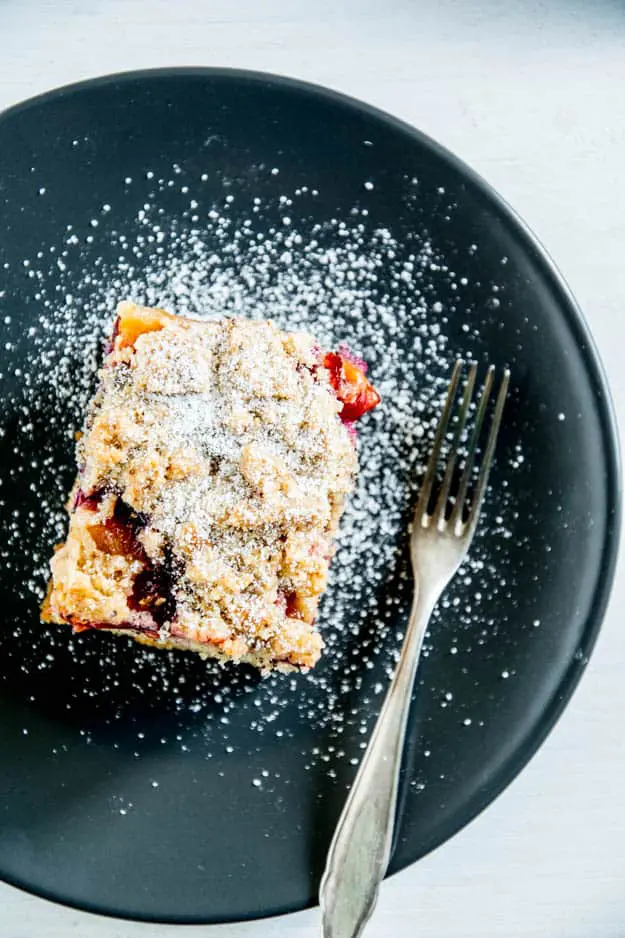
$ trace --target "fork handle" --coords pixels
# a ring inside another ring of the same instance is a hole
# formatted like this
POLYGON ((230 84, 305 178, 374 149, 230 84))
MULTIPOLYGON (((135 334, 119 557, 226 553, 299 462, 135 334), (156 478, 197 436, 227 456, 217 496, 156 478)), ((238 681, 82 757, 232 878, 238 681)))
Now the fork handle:
POLYGON ((380 884, 386 872, 390 856, 396 809, 398 785, 407 721, 416 671, 426 627, 440 592, 417 588, 398 664, 369 744, 337 826, 330 848, 320 890, 324 938, 358 938, 376 905, 380 884))

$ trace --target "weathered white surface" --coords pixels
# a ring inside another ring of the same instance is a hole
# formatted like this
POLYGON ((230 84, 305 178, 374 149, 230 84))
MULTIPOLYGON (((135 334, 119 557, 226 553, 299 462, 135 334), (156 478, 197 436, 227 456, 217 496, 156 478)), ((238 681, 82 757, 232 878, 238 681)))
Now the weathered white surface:
MULTIPOLYGON (((183 64, 211 64, 265 69, 316 81, 368 100, 418 125, 481 171, 535 228, 560 265, 587 314, 608 371, 621 421, 625 418, 625 218, 625 7, 617 0, 343 0, 93 0, 0 0, 0 108, 60 84, 102 73, 133 68, 183 64)), ((625 569, 621 568, 604 630, 586 676, 560 724, 524 773, 484 815, 433 855, 386 883, 370 935, 382 938, 620 938, 625 935, 625 749, 622 726, 625 703, 625 631, 620 611, 625 605, 625 569)), ((101 919, 60 908, 0 884, 0 938, 300 938, 319 935, 317 912, 262 923, 211 928, 161 928, 101 919)))

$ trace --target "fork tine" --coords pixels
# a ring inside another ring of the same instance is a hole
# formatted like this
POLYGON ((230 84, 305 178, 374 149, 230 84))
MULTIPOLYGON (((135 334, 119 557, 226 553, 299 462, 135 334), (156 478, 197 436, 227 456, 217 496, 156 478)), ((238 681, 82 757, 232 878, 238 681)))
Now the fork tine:
POLYGON ((446 400, 436 432, 431 454, 421 486, 415 513, 415 520, 422 520, 426 514, 432 491, 432 485, 434 480, 441 447, 446 433, 454 402, 461 371, 465 361, 461 359, 457 359, 453 369, 446 400))
POLYGON ((433 515, 435 519, 435 523, 439 525, 444 522, 450 487, 457 462, 461 437, 465 427, 472 398, 477 374, 477 363, 473 362, 470 367, 469 373, 465 387, 458 420, 444 476, 433 515))
POLYGON ((457 529, 462 520, 463 509, 467 491, 474 463, 481 430, 486 413, 492 389, 494 378, 494 366, 490 366, 488 370, 478 406, 474 425, 468 445, 466 461, 460 482, 452 514, 450 519, 453 529, 457 529))
POLYGON ((470 510, 469 523, 472 528, 476 525, 479 515, 491 467, 509 384, 510 376, 510 369, 505 369, 496 402, 491 426, 487 443, 470 510))

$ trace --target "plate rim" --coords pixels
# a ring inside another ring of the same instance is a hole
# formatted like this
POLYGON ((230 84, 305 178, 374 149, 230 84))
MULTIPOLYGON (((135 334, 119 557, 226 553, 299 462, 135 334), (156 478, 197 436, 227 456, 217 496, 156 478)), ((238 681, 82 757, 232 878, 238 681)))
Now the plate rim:
MULTIPOLYGON (((489 796, 473 806, 462 826, 451 825, 451 830, 424 854, 387 874, 393 876, 439 848, 470 824, 501 795, 539 750, 567 707, 584 673, 599 635, 611 594, 619 550, 622 515, 622 471, 617 417, 605 369, 589 324, 567 281, 545 246, 530 226, 496 189, 479 173, 445 146, 418 128, 381 108, 324 85, 281 74, 242 67, 199 66, 171 66, 119 71, 95 76, 52 88, 11 105, 0 111, 0 134, 5 122, 20 113, 73 94, 117 83, 182 78, 238 80, 265 85, 267 90, 278 88, 299 92, 360 113, 400 132, 431 152, 472 184, 512 230, 543 272, 552 289, 561 299, 561 310, 570 328, 591 384, 600 419, 599 428, 606 455, 606 530, 590 614, 586 620, 578 650, 582 654, 572 658, 530 738, 515 750, 499 770, 489 788, 489 796)), ((37 890, 0 870, 0 881, 34 896, 71 908, 113 919, 169 925, 180 924, 207 925, 262 920, 316 907, 319 903, 314 900, 304 905, 293 903, 238 917, 158 916, 130 914, 86 902, 76 903, 45 889, 37 890)))

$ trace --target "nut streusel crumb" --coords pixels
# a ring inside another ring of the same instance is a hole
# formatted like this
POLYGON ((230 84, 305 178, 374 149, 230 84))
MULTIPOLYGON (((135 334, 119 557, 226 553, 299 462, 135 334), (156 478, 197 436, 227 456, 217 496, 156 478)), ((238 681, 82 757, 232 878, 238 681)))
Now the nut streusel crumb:
POLYGON ((322 352, 309 335, 283 333, 271 323, 246 320, 195 321, 126 302, 120 304, 111 342, 77 450, 80 470, 68 504, 69 533, 52 560, 52 576, 42 612, 43 620, 122 633, 159 647, 192 649, 207 657, 249 662, 262 668, 310 668, 318 661, 323 642, 313 625, 319 601, 325 587, 336 529, 358 465, 351 422, 380 402, 361 365, 346 356, 322 352))

